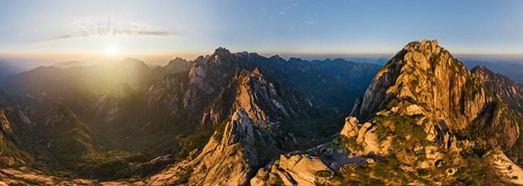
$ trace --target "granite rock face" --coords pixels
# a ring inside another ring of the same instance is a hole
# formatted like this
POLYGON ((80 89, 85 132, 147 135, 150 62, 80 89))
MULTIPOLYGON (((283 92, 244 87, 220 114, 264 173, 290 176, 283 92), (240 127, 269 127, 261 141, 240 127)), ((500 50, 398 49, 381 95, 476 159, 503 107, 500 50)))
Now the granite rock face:
POLYGON ((283 182, 283 185, 298 185, 313 186, 319 183, 324 183, 334 175, 334 172, 317 157, 300 154, 287 156, 282 155, 264 168, 259 169, 255 177, 250 180, 250 185, 256 186, 261 185, 267 185, 278 184, 279 181, 283 182))
MULTIPOLYGON (((520 96, 516 86, 512 85, 505 86, 501 89, 487 87, 494 82, 509 84, 507 80, 495 78, 484 69, 478 68, 474 69, 472 73, 446 50, 438 45, 436 40, 430 41, 424 40, 409 43, 391 59, 378 73, 362 98, 354 108, 350 117, 347 117, 344 127, 340 134, 345 141, 345 146, 356 156, 374 155, 397 158, 402 164, 406 164, 418 169, 423 169, 433 173, 432 179, 439 179, 445 176, 436 174, 443 161, 448 166, 455 166, 457 171, 465 160, 464 153, 478 150, 487 151, 494 149, 501 149, 506 152, 513 148, 520 137, 521 115, 510 109, 504 101, 511 101, 520 96)), ((512 108, 517 108, 517 104, 513 104, 512 108)), ((456 170, 450 170, 452 176, 456 170)))
POLYGON ((193 159, 186 160, 175 164, 171 167, 150 178, 149 182, 154 185, 157 184, 175 184, 186 183, 190 185, 243 185, 249 182, 249 179, 254 175, 255 167, 259 165, 256 149, 252 147, 256 138, 255 130, 252 122, 244 109, 240 108, 231 116, 231 120, 226 124, 224 130, 215 132, 200 154, 193 159), (182 175, 187 176, 183 179, 182 175), (189 170, 188 174, 184 174, 189 170))
POLYGON ((152 177, 149 182, 153 184, 167 183, 171 184, 186 183, 190 185, 245 185, 255 174, 262 162, 277 155, 282 143, 293 144, 293 137, 281 133, 279 129, 278 116, 289 117, 293 107, 281 97, 281 92, 273 84, 265 79, 257 68, 252 72, 242 71, 228 87, 219 97, 222 103, 215 107, 211 107, 208 116, 204 115, 204 121, 223 117, 223 113, 218 112, 223 106, 237 110, 229 115, 222 129, 218 128, 198 156, 175 164, 170 168, 152 177), (190 176, 183 178, 179 176, 190 169, 190 176))
POLYGON ((390 60, 378 74, 367 90, 361 104, 355 113, 360 119, 367 119, 371 114, 387 108, 387 104, 395 99, 400 102, 406 100, 427 104, 427 111, 433 115, 443 119, 447 123, 453 123, 449 127, 453 130, 464 130, 468 125, 482 110, 485 104, 492 101, 491 97, 487 96, 479 81, 477 81, 461 62, 457 61, 448 51, 440 47, 436 40, 432 41, 423 40, 422 42, 412 42, 407 45, 390 60))
POLYGON ((484 87, 496 98, 508 104, 508 106, 523 113, 523 86, 519 83, 513 81, 507 77, 501 74, 493 72, 487 68, 483 66, 475 66, 471 71, 474 76, 481 81, 484 87))
POLYGON ((354 115, 361 119, 369 119, 375 116, 381 117, 375 113, 381 112, 385 113, 390 112, 394 116, 406 117, 411 116, 417 117, 417 123, 430 136, 437 133, 435 129, 442 125, 451 133, 469 133, 472 129, 486 125, 481 121, 488 120, 491 124, 503 119, 503 126, 495 125, 476 132, 483 133, 502 130, 507 131, 508 139, 485 134, 490 144, 494 146, 498 145, 506 149, 512 147, 519 136, 519 128, 516 120, 497 117, 491 117, 501 112, 508 112, 504 106, 497 106, 498 100, 490 94, 483 86, 482 82, 466 69, 464 65, 453 57, 448 51, 440 47, 437 42, 425 40, 421 42, 411 42, 393 57, 378 74, 367 90, 361 104, 355 106, 354 115))

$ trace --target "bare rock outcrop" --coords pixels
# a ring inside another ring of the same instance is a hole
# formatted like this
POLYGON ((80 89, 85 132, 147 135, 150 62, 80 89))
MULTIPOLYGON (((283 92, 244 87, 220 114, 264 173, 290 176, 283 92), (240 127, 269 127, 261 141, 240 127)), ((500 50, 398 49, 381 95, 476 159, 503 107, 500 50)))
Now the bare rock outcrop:
POLYGON ((149 181, 152 185, 175 184, 179 184, 183 183, 191 185, 245 185, 254 174, 259 163, 256 150, 252 146, 256 137, 252 122, 244 109, 240 107, 231 117, 231 121, 227 123, 223 131, 216 131, 207 144, 199 155, 193 159, 184 161, 176 164, 164 171, 152 177, 149 181))
POLYGON ((334 174, 334 172, 318 158, 304 154, 297 154, 288 156, 284 155, 280 155, 278 159, 276 159, 265 167, 260 169, 254 178, 250 179, 250 184, 254 186, 281 184, 284 185, 296 185, 313 186, 318 184, 316 183, 326 183, 334 174))
MULTIPOLYGON (((488 136, 489 145, 500 146, 507 150, 514 145, 519 133, 519 129, 516 119, 494 117, 498 113, 508 113, 507 108, 502 106, 495 106, 496 98, 491 96, 483 86, 480 80, 467 70, 465 66, 457 60, 446 50, 440 47, 436 40, 432 41, 424 40, 420 42, 412 42, 407 45, 390 60, 378 74, 367 90, 361 104, 357 105, 353 111, 354 116, 364 120, 373 118, 386 122, 393 120, 404 120, 419 126, 424 130, 417 135, 424 138, 425 133, 430 141, 437 132, 435 128, 440 128, 439 125, 444 125, 445 132, 470 134, 472 136, 488 136), (495 131, 503 131, 510 139, 491 134, 495 131), (389 116, 377 116, 378 111, 391 111, 389 116), (499 123, 503 124, 484 127, 486 123, 499 123), (472 130, 478 127, 485 130, 472 130)), ((389 125, 392 130, 397 125, 389 125)), ((440 131, 440 136, 444 137, 446 135, 440 131)))
POLYGON ((435 39, 434 41, 423 40, 422 42, 412 42, 407 45, 390 60, 377 75, 367 90, 361 104, 354 113, 361 119, 368 119, 372 114, 386 108, 390 107, 389 103, 394 100, 398 101, 411 100, 420 103, 427 104, 427 112, 436 117, 442 118, 447 123, 453 123, 449 127, 453 130, 463 130, 479 115, 482 110, 484 105, 493 99, 488 96, 478 80, 474 79, 472 75, 461 62, 457 61, 448 51, 440 47, 435 39))
POLYGON ((364 156, 377 154, 382 155, 387 155, 390 144, 390 138, 380 141, 379 142, 378 137, 375 132, 378 126, 374 125, 370 122, 360 123, 359 122, 356 117, 348 116, 346 120, 344 127, 340 133, 341 136, 353 142, 346 146, 350 150, 352 155, 364 156))
POLYGON ((491 151, 490 151, 485 155, 484 159, 490 164, 494 167, 497 172, 498 176, 499 176, 505 181, 512 184, 517 185, 523 185, 523 169, 516 164, 511 160, 499 149, 495 149, 491 151))
POLYGON ((498 99, 503 101, 503 102, 508 104, 508 106, 523 113, 523 85, 520 84, 511 80, 507 77, 501 74, 493 72, 487 68, 483 66, 475 66, 471 71, 474 76, 481 81, 483 85, 491 94, 498 99))

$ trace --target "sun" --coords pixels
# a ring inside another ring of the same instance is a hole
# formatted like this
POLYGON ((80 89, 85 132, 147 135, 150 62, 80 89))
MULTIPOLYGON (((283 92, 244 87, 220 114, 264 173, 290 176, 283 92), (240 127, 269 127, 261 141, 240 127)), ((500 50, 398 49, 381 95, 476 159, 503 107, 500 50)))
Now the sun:
POLYGON ((119 52, 117 48, 113 46, 107 46, 105 50, 105 54, 112 57, 118 55, 119 52))

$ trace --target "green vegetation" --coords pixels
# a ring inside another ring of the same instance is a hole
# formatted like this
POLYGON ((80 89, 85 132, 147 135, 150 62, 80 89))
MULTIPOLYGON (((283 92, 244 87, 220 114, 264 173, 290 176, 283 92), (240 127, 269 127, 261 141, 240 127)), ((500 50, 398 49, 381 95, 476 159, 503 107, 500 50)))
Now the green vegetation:
POLYGON ((356 140, 356 138, 348 138, 343 136, 339 136, 333 140, 333 145, 336 147, 340 148, 344 148, 352 150, 359 151, 363 150, 363 148, 356 140))
POLYGON ((359 151, 363 150, 363 147, 357 142, 356 138, 349 138, 343 137, 343 141, 347 148, 352 150, 359 151))
POLYGON ((315 174, 315 176, 323 178, 329 178, 333 176, 333 175, 332 171, 328 170, 319 170, 321 171, 317 171, 315 174))
MULTIPOLYGON (((15 145, 9 141, 6 141, 4 138, 3 134, 0 133, 0 156, 3 157, 10 157, 16 160, 23 160, 27 161, 28 160, 32 160, 32 157, 27 153, 21 150, 15 145)), ((0 161, 0 167, 2 164, 1 163, 0 161)))
POLYGON ((395 115, 390 115, 387 119, 389 120, 388 121, 394 124, 394 129, 393 131, 397 138, 405 139, 405 141, 409 135, 410 137, 410 141, 414 140, 421 143, 426 144, 426 139, 427 135, 422 127, 416 124, 416 119, 412 117, 404 116, 406 117, 395 115))
POLYGON ((390 180, 396 182, 402 182, 408 180, 406 176, 404 171, 400 168, 401 163, 399 161, 396 157, 396 156, 393 155, 388 157, 387 158, 386 160, 381 162, 377 162, 372 169, 374 171, 374 175, 378 178, 386 180, 390 180))
POLYGON ((489 165, 491 164, 485 163, 485 160, 479 157, 475 154, 472 154, 465 157, 466 159, 466 165, 458 169, 455 175, 456 179, 454 183, 450 184, 451 185, 492 185, 499 185, 504 182, 498 177, 494 168, 489 165))
POLYGON ((306 138, 311 136, 310 132, 304 130, 304 126, 289 120, 286 120, 282 121, 279 127, 279 129, 280 129, 286 133, 291 133, 295 135, 297 137, 304 137, 306 138))
POLYGON ((334 175, 333 179, 340 181, 344 185, 405 185, 408 183, 418 183, 426 185, 430 185, 430 182, 426 179, 421 177, 415 173, 409 172, 404 171, 401 167, 401 163, 395 155, 391 155, 381 160, 376 162, 376 163, 364 166, 362 165, 350 165, 350 164, 343 166, 343 168, 338 174, 334 175))
POLYGON ((145 157, 138 155, 132 154, 128 152, 122 151, 108 151, 106 152, 91 153, 82 157, 81 163, 77 167, 77 172, 83 175, 91 176, 95 176, 102 180, 109 180, 121 178, 130 177, 133 173, 130 168, 130 163, 134 161, 144 161, 145 157))
POLYGON ((397 98, 394 98, 387 103, 387 108, 390 108, 388 109, 398 106, 400 102, 397 98))
POLYGON ((180 147, 176 152, 177 152, 177 154, 171 153, 175 155, 175 159, 177 160, 181 160, 186 157, 194 150, 201 150, 209 140, 211 133, 211 131, 197 131, 191 135, 182 137, 183 136, 178 136, 177 135, 176 140, 180 147))
MULTIPOLYGON (((519 126, 519 130, 520 136, 517 140, 515 145, 508 151, 506 152, 508 157, 522 157, 523 155, 523 140, 521 136, 523 133, 523 118, 521 115, 510 110, 509 113, 506 113, 502 114, 502 118, 510 118, 510 120, 515 121, 519 126), (507 114, 507 116, 503 116, 506 114, 507 114)), ((523 158, 518 158, 518 162, 515 163, 523 164, 523 158)))
MULTIPOLYGON (((312 136, 317 135, 320 137, 330 137, 332 134, 339 133, 343 127, 344 121, 346 116, 348 115, 344 113, 342 114, 337 115, 339 116, 330 117, 323 120, 317 121, 312 121, 308 122, 305 126, 306 127, 302 126, 300 127, 306 130, 301 133, 306 133, 305 132, 305 131, 309 132, 308 137, 312 136), (310 131, 314 131, 315 132, 310 132, 310 131)), ((301 134, 299 135, 304 136, 301 134)))
POLYGON ((333 139, 333 143, 332 143, 334 147, 339 148, 346 148, 343 142, 343 139, 344 137, 340 135, 333 139))
POLYGON ((219 124, 215 130, 215 133, 213 137, 216 141, 220 141, 222 140, 225 128, 228 122, 230 122, 230 118, 227 118, 229 119, 223 121, 219 124))
POLYGON ((283 179, 277 174, 276 174, 275 178, 276 176, 276 181, 275 185, 284 185, 283 179))

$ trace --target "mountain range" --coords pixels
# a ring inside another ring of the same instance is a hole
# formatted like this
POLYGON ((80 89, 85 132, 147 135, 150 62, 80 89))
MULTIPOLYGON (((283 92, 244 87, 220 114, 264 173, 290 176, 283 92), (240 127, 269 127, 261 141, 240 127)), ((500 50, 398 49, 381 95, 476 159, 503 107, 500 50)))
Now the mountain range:
POLYGON ((506 185, 523 184, 523 143, 520 132, 523 124, 523 87, 502 74, 495 73, 483 66, 477 66, 470 70, 435 40, 411 41, 398 52, 382 67, 374 64, 356 63, 341 59, 307 60, 296 58, 284 59, 278 56, 265 57, 254 53, 243 52, 233 53, 224 48, 217 48, 214 53, 191 60, 176 58, 164 66, 153 67, 140 60, 129 58, 119 62, 103 64, 47 66, 3 77, 0 82, 0 126, 0 183, 30 185, 82 184, 187 185, 474 185, 506 185))

